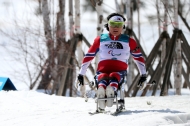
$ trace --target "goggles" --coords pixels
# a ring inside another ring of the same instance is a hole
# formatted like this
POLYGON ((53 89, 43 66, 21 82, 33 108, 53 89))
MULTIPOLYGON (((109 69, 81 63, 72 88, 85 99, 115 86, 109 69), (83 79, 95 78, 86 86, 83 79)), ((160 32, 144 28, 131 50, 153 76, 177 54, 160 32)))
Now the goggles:
POLYGON ((120 28, 123 27, 124 23, 125 22, 120 22, 110 21, 108 22, 109 26, 114 27, 120 28))

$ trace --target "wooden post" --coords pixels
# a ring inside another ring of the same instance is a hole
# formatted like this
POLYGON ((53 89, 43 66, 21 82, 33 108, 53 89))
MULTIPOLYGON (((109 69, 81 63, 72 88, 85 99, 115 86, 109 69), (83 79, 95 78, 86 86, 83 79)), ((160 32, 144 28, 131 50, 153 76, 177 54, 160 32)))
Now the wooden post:
POLYGON ((166 55, 167 53, 166 60, 167 58, 167 63, 166 68, 168 69, 166 69, 164 78, 160 94, 160 96, 164 96, 168 95, 168 88, 170 77, 172 65, 174 59, 173 58, 174 53, 176 45, 176 41, 178 37, 178 31, 180 30, 176 29, 175 29, 169 44, 168 47, 167 51, 166 55))
MULTIPOLYGON (((141 49, 142 54, 145 56, 146 60, 146 69, 148 72, 148 74, 152 75, 154 71, 153 72, 152 64, 154 60, 156 57, 157 53, 159 50, 159 48, 163 39, 163 36, 167 36, 168 35, 164 32, 163 32, 153 48, 151 52, 148 57, 145 55, 145 53, 142 48, 135 34, 134 33, 133 31, 133 36, 134 36, 138 44, 141 49)), ((135 89, 134 90, 132 96, 136 96, 137 92, 139 88, 136 87, 135 86, 137 85, 137 82, 140 76, 140 74, 138 74, 134 79, 134 80, 128 90, 126 94, 127 97, 129 97, 129 95, 133 88, 135 87, 135 89)))
MULTIPOLYGON (((168 0, 163 1, 164 3, 164 18, 163 31, 167 33, 167 32, 168 26, 167 28, 168 23, 168 19, 167 15, 168 11, 167 8, 168 10, 168 0)), ((160 57, 161 61, 161 67, 163 63, 166 56, 166 46, 167 38, 164 38, 162 43, 161 50, 161 59, 160 57)), ((163 80, 165 73, 165 68, 162 73, 162 76, 160 81, 160 85, 162 85, 163 80)), ((160 19, 161 18, 157 19, 160 20, 160 19)))

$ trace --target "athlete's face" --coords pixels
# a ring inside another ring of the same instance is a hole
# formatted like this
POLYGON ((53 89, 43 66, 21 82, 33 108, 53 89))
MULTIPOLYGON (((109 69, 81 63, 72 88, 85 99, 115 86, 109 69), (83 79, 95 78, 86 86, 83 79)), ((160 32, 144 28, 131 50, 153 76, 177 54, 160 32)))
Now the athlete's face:
POLYGON ((115 27, 109 26, 109 31, 112 35, 117 36, 121 34, 123 27, 115 27))

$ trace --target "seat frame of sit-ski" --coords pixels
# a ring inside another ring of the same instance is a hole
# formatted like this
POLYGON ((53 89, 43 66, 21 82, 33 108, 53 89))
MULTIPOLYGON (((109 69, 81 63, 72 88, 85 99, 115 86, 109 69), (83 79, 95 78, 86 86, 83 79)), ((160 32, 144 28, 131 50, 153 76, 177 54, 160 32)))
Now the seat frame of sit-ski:
MULTIPOLYGON (((122 79, 118 85, 118 89, 116 95, 115 93, 114 97, 108 98, 98 98, 97 96, 96 101, 96 105, 97 103, 96 108, 96 112, 98 112, 102 110, 99 108, 98 101, 104 100, 105 101, 111 99, 115 100, 114 101, 113 105, 116 105, 116 112, 122 110, 126 109, 125 108, 125 102, 124 97, 125 99, 125 95, 124 91, 125 87, 124 79, 126 74, 124 74, 122 78, 122 79), (120 97, 118 100, 118 93, 120 91, 120 97)), ((98 88, 98 84, 96 76, 98 75, 95 75, 94 77, 96 88, 97 90, 98 88)), ((93 83, 92 81, 91 83, 93 83)))

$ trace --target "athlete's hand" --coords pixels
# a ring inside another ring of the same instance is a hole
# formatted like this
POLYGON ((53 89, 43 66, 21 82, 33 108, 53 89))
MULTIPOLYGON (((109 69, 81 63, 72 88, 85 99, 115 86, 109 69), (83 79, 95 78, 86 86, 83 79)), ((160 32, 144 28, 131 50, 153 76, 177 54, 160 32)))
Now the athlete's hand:
POLYGON ((147 78, 145 74, 141 75, 141 76, 138 82, 137 87, 141 88, 139 89, 142 90, 146 87, 146 82, 147 78))
POLYGON ((84 80, 83 75, 80 75, 79 73, 78 77, 79 85, 84 85, 84 80))

